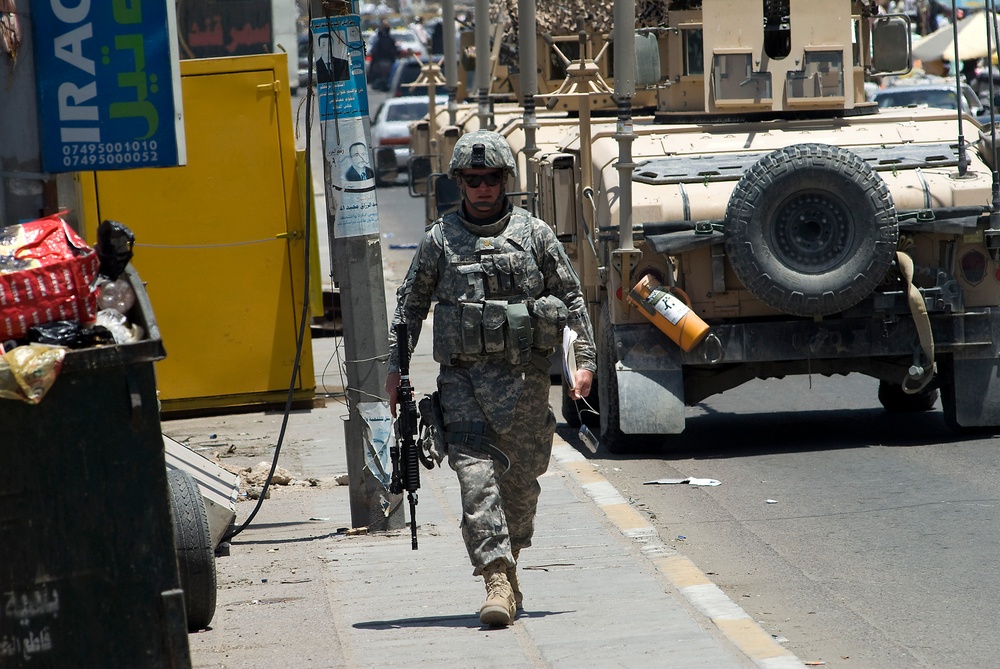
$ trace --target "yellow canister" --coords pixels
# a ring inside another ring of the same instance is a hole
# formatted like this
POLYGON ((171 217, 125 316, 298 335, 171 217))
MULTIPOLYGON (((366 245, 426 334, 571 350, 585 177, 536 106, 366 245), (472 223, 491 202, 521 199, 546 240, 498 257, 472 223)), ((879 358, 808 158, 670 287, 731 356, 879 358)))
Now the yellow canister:
POLYGON ((686 352, 690 351, 708 334, 709 326, 690 308, 687 296, 679 289, 665 289, 655 278, 647 274, 632 288, 627 297, 628 302, 637 307, 639 311, 686 352), (675 292, 682 296, 683 300, 673 294, 675 292))

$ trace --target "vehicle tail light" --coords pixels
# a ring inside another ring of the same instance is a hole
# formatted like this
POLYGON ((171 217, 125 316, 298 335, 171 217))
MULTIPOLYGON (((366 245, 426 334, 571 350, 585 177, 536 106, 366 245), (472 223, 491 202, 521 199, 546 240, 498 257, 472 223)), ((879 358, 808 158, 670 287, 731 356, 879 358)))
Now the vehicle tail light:
POLYGON ((401 145, 408 145, 410 142, 409 137, 384 137, 379 140, 379 146, 387 146, 392 145, 396 146, 401 145))
POLYGON ((971 250, 962 255, 960 262, 961 273, 966 282, 973 285, 980 283, 985 277, 987 266, 987 259, 983 254, 975 250, 971 250))

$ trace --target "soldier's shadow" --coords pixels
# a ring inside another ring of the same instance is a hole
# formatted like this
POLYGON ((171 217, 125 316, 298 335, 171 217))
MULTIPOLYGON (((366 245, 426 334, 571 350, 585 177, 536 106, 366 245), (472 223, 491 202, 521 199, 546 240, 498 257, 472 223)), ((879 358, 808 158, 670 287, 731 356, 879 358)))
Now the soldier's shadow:
MULTIPOLYGON (((501 629, 482 625, 477 615, 470 615, 443 616, 431 616, 360 622, 353 625, 355 629, 374 630, 387 630, 409 628, 430 628, 437 627, 494 630, 501 629)), ((515 622, 530 618, 540 618, 569 613, 573 611, 523 611, 518 613, 515 622)))

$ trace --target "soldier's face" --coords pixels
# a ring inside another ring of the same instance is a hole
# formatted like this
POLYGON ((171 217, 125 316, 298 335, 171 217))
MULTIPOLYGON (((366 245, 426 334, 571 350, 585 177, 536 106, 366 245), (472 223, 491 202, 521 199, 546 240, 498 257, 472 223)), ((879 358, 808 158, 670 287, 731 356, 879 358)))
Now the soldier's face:
POLYGON ((498 214, 502 206, 504 186, 503 171, 486 168, 472 168, 461 171, 460 180, 463 196, 467 204, 467 210, 474 216, 484 218, 498 214))

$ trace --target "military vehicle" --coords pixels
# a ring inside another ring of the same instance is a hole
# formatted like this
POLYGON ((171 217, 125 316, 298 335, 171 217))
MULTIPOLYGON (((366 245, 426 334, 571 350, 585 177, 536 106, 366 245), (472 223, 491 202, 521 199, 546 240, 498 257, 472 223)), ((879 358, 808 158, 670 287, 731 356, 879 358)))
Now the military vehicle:
MULTIPOLYGON (((911 65, 909 20, 882 14, 875 0, 710 0, 635 4, 618 0, 613 31, 603 35, 615 53, 599 67, 584 48, 561 89, 534 96, 541 105, 566 104, 572 110, 561 118, 538 118, 533 128, 513 114, 499 126, 526 167, 527 181, 512 186, 517 198, 555 228, 578 270, 595 325, 598 346, 597 399, 601 444, 616 454, 663 442, 685 428, 685 407, 754 379, 859 373, 877 380, 879 400, 888 411, 925 411, 941 400, 946 424, 959 430, 1000 426, 1000 228, 994 130, 957 111, 923 108, 880 109, 865 98, 865 83, 879 76, 905 74, 911 65), (615 100, 610 118, 592 100, 605 96, 615 100)), ((581 421, 568 399, 562 410, 568 422, 581 421)))

